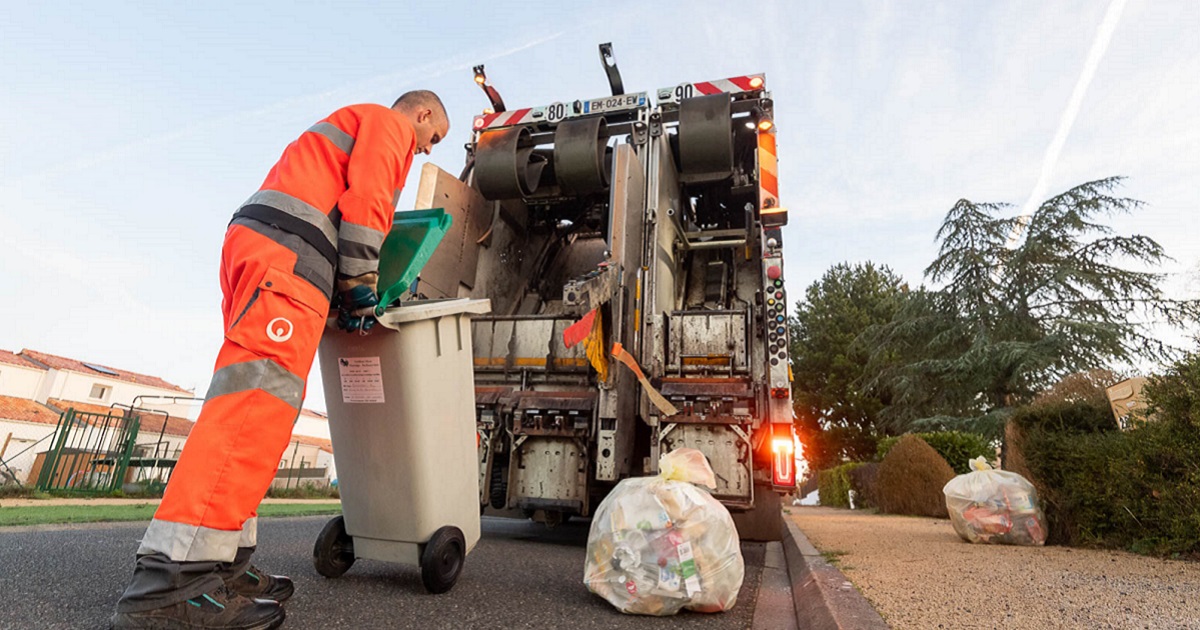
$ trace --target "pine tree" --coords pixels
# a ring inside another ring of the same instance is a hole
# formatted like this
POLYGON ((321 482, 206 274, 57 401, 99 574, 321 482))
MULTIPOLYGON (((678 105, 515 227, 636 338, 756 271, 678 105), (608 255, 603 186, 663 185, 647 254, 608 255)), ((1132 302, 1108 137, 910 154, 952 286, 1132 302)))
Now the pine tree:
POLYGON ((881 413, 884 423, 893 429, 935 426, 974 429, 995 435, 1013 407, 1029 402, 1037 391, 1073 372, 1169 359, 1176 351, 1153 335, 1151 324, 1186 326, 1200 322, 1200 300, 1167 299, 1159 288, 1166 275, 1157 271, 1141 271, 1130 266, 1156 269, 1170 259, 1156 241, 1143 235, 1118 236, 1100 220, 1137 209, 1142 202, 1113 195, 1122 178, 1112 177, 1082 184, 1045 201, 1031 216, 1015 247, 1008 242, 1023 219, 1001 215, 1012 206, 959 200, 948 213, 938 233, 939 255, 925 271, 927 280, 941 285, 940 289, 913 291, 893 320, 867 335, 873 358, 864 385, 892 393, 891 405, 881 413))

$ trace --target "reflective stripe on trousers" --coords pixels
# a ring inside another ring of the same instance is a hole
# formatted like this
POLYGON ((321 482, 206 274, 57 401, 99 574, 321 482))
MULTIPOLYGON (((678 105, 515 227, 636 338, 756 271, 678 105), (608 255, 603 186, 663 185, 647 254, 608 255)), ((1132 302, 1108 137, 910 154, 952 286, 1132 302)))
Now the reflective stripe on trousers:
POLYGON ((222 307, 226 331, 206 400, 169 482, 162 501, 137 553, 162 553, 174 561, 232 561, 238 548, 256 545, 254 524, 257 508, 276 473, 304 398, 305 384, 324 327, 329 304, 327 296, 309 282, 293 274, 297 254, 245 226, 232 225, 227 232, 221 268, 222 307))

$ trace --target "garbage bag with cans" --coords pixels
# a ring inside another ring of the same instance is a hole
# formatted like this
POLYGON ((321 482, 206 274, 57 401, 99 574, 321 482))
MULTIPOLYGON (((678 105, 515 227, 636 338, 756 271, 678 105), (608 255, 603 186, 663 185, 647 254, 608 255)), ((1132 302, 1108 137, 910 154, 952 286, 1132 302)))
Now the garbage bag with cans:
POLYGON ((719 612, 733 608, 745 575, 737 530, 727 509, 696 483, 715 489, 715 476, 704 455, 696 449, 681 448, 661 456, 659 476, 624 479, 600 504, 594 515, 588 540, 584 584, 624 613, 663 616, 674 615, 684 608, 700 612, 719 612))
POLYGON ((954 529, 967 542, 1037 546, 1044 545, 1046 536, 1045 516, 1038 506, 1036 490, 1030 482, 1017 473, 993 469, 982 456, 970 461, 972 471, 955 477, 944 486, 947 507, 954 529))

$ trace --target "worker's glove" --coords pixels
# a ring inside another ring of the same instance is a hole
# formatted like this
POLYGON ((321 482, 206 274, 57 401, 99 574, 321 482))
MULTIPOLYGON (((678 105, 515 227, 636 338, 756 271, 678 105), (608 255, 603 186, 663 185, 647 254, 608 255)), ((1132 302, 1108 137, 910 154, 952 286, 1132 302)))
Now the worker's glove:
POLYGON ((367 332, 377 323, 374 315, 376 307, 379 303, 376 294, 370 287, 363 285, 358 285, 340 294, 338 302, 338 311, 337 324, 338 328, 350 332, 367 332))

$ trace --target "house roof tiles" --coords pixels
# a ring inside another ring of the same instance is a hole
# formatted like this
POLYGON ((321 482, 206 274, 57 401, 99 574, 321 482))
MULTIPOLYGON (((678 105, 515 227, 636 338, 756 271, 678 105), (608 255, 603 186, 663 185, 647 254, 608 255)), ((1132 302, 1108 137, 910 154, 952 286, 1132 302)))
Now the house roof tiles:
POLYGON ((303 445, 314 446, 321 450, 331 453, 333 452, 332 442, 328 439, 292 434, 289 444, 299 443, 303 445))
POLYGON ((24 349, 17 355, 32 364, 55 369, 65 370, 92 375, 96 375, 145 386, 174 391, 184 395, 193 393, 158 377, 141 374, 95 363, 91 363, 32 350, 24 349))
POLYGON ((5 350, 0 350, 0 364, 5 364, 36 369, 44 371, 44 368, 23 357, 18 354, 5 350))
POLYGON ((59 422, 60 415, 47 407, 32 400, 21 398, 5 396, 0 396, 0 419, 54 425, 59 422))

